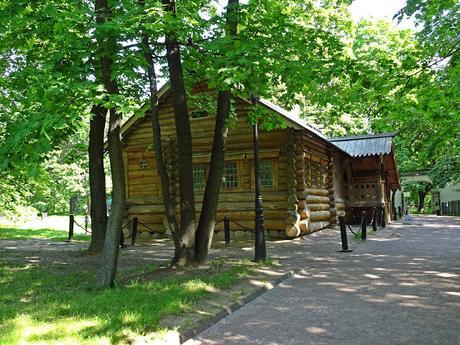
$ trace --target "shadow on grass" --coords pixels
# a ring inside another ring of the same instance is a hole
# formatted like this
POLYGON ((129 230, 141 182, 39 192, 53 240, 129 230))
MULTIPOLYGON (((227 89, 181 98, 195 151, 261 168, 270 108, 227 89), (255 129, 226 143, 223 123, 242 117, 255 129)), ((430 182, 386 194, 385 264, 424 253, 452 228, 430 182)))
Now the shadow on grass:
POLYGON ((125 284, 119 284, 116 288, 99 291, 92 290, 96 275, 83 271, 70 271, 66 268, 67 272, 51 272, 35 265, 16 265, 0 261, 0 344, 11 344, 41 342, 61 344, 66 343, 79 344, 107 342, 113 343, 128 342, 138 335, 160 330, 158 324, 160 319, 165 315, 178 314, 189 310, 199 300, 216 289, 228 287, 233 284, 241 277, 250 273, 251 269, 243 262, 223 270, 215 270, 213 274, 205 271, 188 277, 177 277, 145 282, 131 281, 125 284))
MULTIPOLYGON (((68 234, 66 231, 62 231, 50 229, 24 229, 8 227, 9 228, 0 228, 0 240, 16 240, 39 239, 46 239, 48 240, 62 242, 68 239, 68 234)), ((78 241, 89 241, 91 236, 81 234, 75 234, 73 238, 78 241)))

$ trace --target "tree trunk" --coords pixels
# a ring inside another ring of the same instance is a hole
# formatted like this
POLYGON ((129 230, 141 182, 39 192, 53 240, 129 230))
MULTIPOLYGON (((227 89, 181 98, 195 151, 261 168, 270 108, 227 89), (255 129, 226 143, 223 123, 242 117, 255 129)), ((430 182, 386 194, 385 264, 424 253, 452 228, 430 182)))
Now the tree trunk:
MULTIPOLYGON (((195 259, 198 263, 202 263, 206 262, 213 237, 216 219, 215 218, 217 209, 220 190, 222 182, 226 144, 228 132, 228 121, 230 112, 231 100, 231 91, 219 91, 216 118, 214 137, 212 149, 209 173, 207 180, 196 237, 195 259)), ((237 7, 240 0, 229 0, 227 7, 227 34, 235 38, 237 31, 237 7)))
POLYGON ((420 214, 421 213, 423 208, 424 208, 426 196, 431 189, 432 188, 432 184, 428 184, 423 190, 418 192, 419 201, 418 204, 417 210, 420 214))
MULTIPOLYGON (((178 227, 173 203, 171 198, 170 187, 170 180, 164 162, 161 138, 161 132, 159 118, 159 113, 157 93, 156 73, 155 71, 152 51, 147 34, 143 32, 143 42, 144 54, 148 64, 148 68, 147 72, 149 82, 150 100, 152 116, 152 127, 155 158, 157 170, 160 180, 163 203, 167 220, 172 233, 175 244, 175 246, 179 246, 179 242, 177 237, 178 227)), ((140 5, 144 5, 142 1, 140 5)))
MULTIPOLYGON (((108 145, 110 162, 112 177, 112 205, 110 214, 108 220, 102 260, 102 266, 97 277, 96 284, 96 288, 109 287, 113 286, 116 273, 119 248, 119 244, 122 227, 123 216, 125 207, 125 180, 120 133, 122 120, 122 116, 117 112, 115 108, 111 108, 109 120, 108 145)), ((116 80, 112 78, 112 73, 113 57, 116 53, 116 41, 114 37, 108 36, 102 38, 97 34, 99 44, 101 48, 101 61, 102 81, 107 92, 111 95, 115 95, 119 93, 118 85, 116 80)), ((110 19, 110 11, 108 5, 108 0, 96 0, 95 10, 97 15, 96 20, 99 25, 110 19)))
POLYGON ((90 204, 91 228, 91 242, 89 248, 89 252, 96 253, 102 251, 104 245, 107 222, 106 189, 103 157, 104 151, 104 134, 107 109, 102 106, 95 105, 92 109, 92 118, 90 122, 89 141, 88 153, 89 159, 89 182, 91 199, 90 204))
POLYGON ((227 121, 229 116, 231 95, 230 91, 218 92, 218 104, 216 116, 216 121, 209 172, 202 204, 202 209, 196 235, 196 255, 195 260, 200 263, 204 263, 207 258, 209 249, 211 245, 216 219, 215 219, 218 203, 219 194, 222 181, 225 151, 228 131, 227 121))
MULTIPOLYGON (((193 258, 194 254, 195 236, 195 211, 193 181, 192 142, 190 123, 188 112, 184 79, 180 54, 180 48, 174 32, 165 32, 165 39, 167 58, 175 120, 176 133, 178 144, 178 160, 180 199, 180 213, 181 211, 180 227, 177 233, 177 240, 172 264, 183 266, 188 265, 193 258)), ((167 11, 175 15, 175 1, 171 0, 161 0, 167 11)))

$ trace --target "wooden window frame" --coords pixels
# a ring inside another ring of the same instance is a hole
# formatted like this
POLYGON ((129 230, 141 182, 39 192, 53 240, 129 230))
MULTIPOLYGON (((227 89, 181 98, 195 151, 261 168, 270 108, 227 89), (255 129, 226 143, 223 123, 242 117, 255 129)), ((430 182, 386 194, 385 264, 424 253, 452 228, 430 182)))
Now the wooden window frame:
POLYGON ((207 176, 208 168, 206 164, 202 163, 194 163, 193 166, 193 188, 195 192, 204 192, 205 188, 206 188, 207 176), (200 188, 196 188, 195 183, 195 168, 197 168, 198 167, 202 167, 203 169, 203 186, 200 188))
MULTIPOLYGON (((271 157, 268 157, 259 159, 260 162, 266 160, 270 160, 272 163, 272 186, 265 186, 261 185, 262 192, 263 191, 274 191, 278 190, 278 174, 279 158, 275 156, 271 157)), ((253 158, 250 162, 251 180, 251 190, 254 191, 255 189, 255 180, 254 178, 255 174, 255 170, 254 161, 253 158)))
POLYGON ((242 162, 238 160, 229 160, 224 162, 224 165, 222 178, 224 179, 225 175, 226 164, 235 163, 236 178, 235 179, 236 183, 236 187, 226 187, 224 181, 222 181, 222 183, 221 187, 223 191, 236 191, 241 190, 242 184, 241 178, 242 174, 242 162))

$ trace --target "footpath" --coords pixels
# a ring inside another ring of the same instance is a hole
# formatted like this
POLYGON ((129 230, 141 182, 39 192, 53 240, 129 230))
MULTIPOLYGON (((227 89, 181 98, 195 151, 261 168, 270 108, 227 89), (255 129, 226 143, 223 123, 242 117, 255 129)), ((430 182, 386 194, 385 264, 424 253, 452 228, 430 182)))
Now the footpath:
POLYGON ((350 241, 352 253, 338 253, 340 236, 336 230, 319 232, 292 243, 269 244, 268 253, 273 258, 277 258, 283 266, 297 270, 295 274, 185 343, 189 345, 206 344, 316 344, 320 345, 353 344, 377 345, 381 344, 446 345, 460 344, 460 218, 427 216, 414 218, 416 225, 394 224, 369 236, 366 242, 350 241))

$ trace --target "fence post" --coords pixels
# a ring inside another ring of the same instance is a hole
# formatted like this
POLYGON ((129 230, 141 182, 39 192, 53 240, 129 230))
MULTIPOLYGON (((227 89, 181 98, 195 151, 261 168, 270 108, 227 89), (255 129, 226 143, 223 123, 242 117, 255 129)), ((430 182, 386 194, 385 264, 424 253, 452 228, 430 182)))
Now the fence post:
POLYGON ((383 205, 381 212, 381 227, 384 228, 386 227, 385 210, 385 207, 383 205))
POLYGON ((372 228, 374 232, 377 231, 377 221, 376 219, 377 215, 377 211, 376 207, 373 207, 372 214, 372 228))
POLYGON ((89 219, 87 213, 85 216, 85 234, 89 233, 88 232, 89 219))
POLYGON ((230 221, 228 216, 224 216, 224 229, 225 243, 228 245, 230 242, 230 221))
POLYGON ((74 232, 74 214, 70 214, 69 217, 69 222, 68 239, 67 238, 66 242, 71 242, 73 240, 74 232))
POLYGON ((361 228, 361 238, 362 240, 366 240, 367 236, 367 215, 366 211, 362 211, 361 228))
POLYGON ((132 226, 131 241, 131 245, 134 246, 135 246, 136 241, 138 232, 138 218, 136 217, 135 216, 132 220, 132 226))
POLYGON ((346 231, 345 217, 342 215, 340 215, 339 218, 340 230, 341 234, 342 250, 339 252, 351 252, 352 250, 348 248, 347 234, 346 231))

